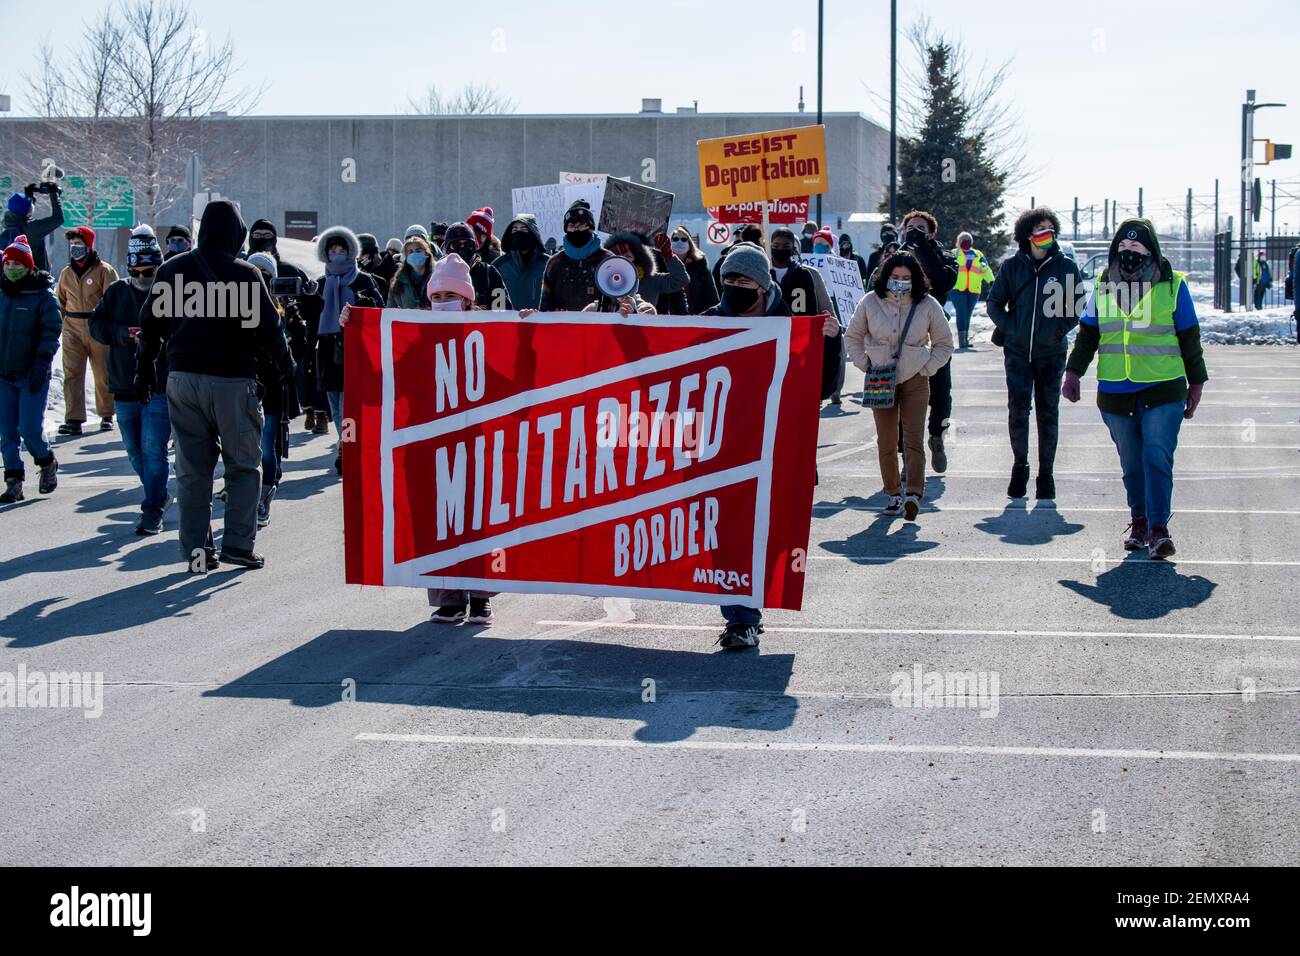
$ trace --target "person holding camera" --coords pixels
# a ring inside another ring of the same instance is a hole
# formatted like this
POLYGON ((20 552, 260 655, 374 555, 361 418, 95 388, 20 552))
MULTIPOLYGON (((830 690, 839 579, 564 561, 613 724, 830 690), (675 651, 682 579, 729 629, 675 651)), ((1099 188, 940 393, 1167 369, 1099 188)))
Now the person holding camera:
POLYGON ((58 434, 68 436, 81 435, 86 418, 85 393, 86 366, 89 361, 94 377, 95 409, 101 419, 100 431, 113 429, 114 403, 108 375, 108 346, 94 339, 88 326, 93 312, 110 285, 118 280, 117 272, 94 251, 95 231, 87 226, 80 226, 66 232, 70 262, 60 273, 56 292, 63 314, 62 350, 63 386, 65 407, 64 422, 58 429, 58 434))
POLYGON ((144 537, 161 533, 164 513, 170 502, 168 491, 169 464, 168 454, 171 426, 165 390, 168 371, 165 355, 156 364, 157 393, 146 390, 142 395, 135 387, 140 316, 150 292, 156 271, 164 257, 151 226, 137 225, 128 241, 127 276, 112 283, 95 307, 89 323, 90 334, 107 349, 107 385, 115 402, 122 440, 130 464, 143 485, 144 497, 134 534, 144 537))
POLYGON ((0 220, 0 248, 7 248, 20 235, 26 236, 28 245, 31 249, 36 272, 48 272, 50 268, 45 246, 45 238, 65 223, 60 197, 61 188, 55 181, 45 181, 38 184, 28 184, 21 193, 14 193, 8 199, 5 212, 0 220), (50 216, 39 219, 31 219, 35 209, 35 198, 38 193, 47 196, 51 210, 50 216))

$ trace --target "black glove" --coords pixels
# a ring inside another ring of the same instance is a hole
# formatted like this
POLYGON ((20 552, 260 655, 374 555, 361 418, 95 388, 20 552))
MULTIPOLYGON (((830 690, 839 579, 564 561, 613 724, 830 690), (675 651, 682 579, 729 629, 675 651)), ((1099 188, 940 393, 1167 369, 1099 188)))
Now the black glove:
POLYGON ((133 381, 133 389, 140 404, 144 405, 149 403, 157 392, 156 372, 150 364, 141 362, 137 364, 137 369, 133 381))
POLYGON ((27 378, 27 388, 32 393, 38 393, 49 381, 51 374, 51 365, 39 362, 29 370, 27 378))
POLYGON ((32 183, 25 186, 23 190, 24 193, 29 199, 33 199, 37 191, 37 184, 32 183))

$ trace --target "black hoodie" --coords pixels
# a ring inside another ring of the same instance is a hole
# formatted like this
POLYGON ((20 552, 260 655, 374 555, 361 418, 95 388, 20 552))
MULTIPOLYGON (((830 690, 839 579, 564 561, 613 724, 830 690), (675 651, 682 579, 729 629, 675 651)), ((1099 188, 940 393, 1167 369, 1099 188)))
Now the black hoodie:
POLYGON ((140 312, 141 337, 139 359, 151 366, 165 344, 169 370, 232 378, 256 378, 258 350, 263 348, 282 374, 292 374, 292 364, 280 318, 257 268, 238 258, 247 230, 234 205, 226 199, 209 202, 202 217, 197 248, 169 259, 158 270, 153 287, 140 312))

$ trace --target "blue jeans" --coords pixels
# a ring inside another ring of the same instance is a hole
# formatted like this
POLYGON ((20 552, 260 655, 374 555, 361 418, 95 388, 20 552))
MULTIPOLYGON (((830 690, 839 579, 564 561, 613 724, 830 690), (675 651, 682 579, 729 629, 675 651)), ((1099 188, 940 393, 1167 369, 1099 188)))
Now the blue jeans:
POLYGON ((334 425, 340 441, 342 440, 343 400, 343 395, 342 391, 329 391, 325 393, 334 425))
POLYGON ((741 624, 745 625, 762 624, 762 609, 739 605, 727 605, 720 608, 724 620, 729 624, 741 624))
POLYGON ((1102 416, 1119 453, 1131 517, 1146 517, 1150 526, 1167 526, 1170 517, 1173 482, 1173 460, 1186 403, 1180 401, 1144 408, 1139 401, 1134 416, 1102 412, 1102 416))
POLYGON ((968 336, 971 319, 975 307, 979 299, 979 294, 970 292, 953 290, 949 294, 948 299, 953 303, 956 315, 956 322, 959 335, 959 341, 965 340, 968 336))
POLYGON ((145 494, 141 509, 143 515, 156 518, 161 517, 168 501, 168 445, 171 427, 166 394, 158 394, 144 406, 137 401, 116 399, 118 424, 129 462, 142 483, 145 494))
POLYGON ((38 465, 47 463, 53 454, 43 432, 44 416, 50 381, 47 373, 44 386, 36 392, 29 391, 25 376, 17 381, 0 376, 0 453, 2 453, 4 471, 23 474, 24 468, 20 453, 20 440, 26 443, 29 452, 38 465))
POLYGON ((277 452, 277 443, 281 415, 264 412, 264 423, 261 435, 261 457, 262 467, 261 486, 263 490, 269 487, 278 485, 282 476, 280 457, 277 452))

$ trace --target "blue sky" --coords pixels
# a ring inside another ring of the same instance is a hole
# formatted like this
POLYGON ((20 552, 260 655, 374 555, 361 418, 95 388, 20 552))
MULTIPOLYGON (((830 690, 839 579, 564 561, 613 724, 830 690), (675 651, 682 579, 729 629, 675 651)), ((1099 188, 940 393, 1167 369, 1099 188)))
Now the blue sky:
MULTIPOLYGON (((255 112, 267 114, 379 114, 395 112, 430 83, 454 90, 468 81, 489 82, 514 98, 525 113, 633 112, 643 96, 662 98, 666 109, 698 100, 702 111, 792 110, 802 82, 810 111, 815 109, 816 2, 686 0, 509 2, 502 0, 418 5, 197 0, 192 6, 212 36, 231 35, 244 66, 236 81, 267 88, 255 112)), ((1235 210, 1241 100, 1248 85, 1258 89, 1261 99, 1290 102, 1289 109, 1260 112, 1257 135, 1300 145, 1300 85, 1297 81, 1300 19, 1294 0, 1246 0, 1229 6, 1207 2, 1096 2, 899 0, 903 28, 924 13, 938 29, 960 38, 980 63, 1013 59, 1006 90, 1023 117, 1034 175, 1010 189, 1011 205, 1027 204, 1031 195, 1067 210, 1074 195, 1099 204, 1104 196, 1135 205, 1137 186, 1145 186, 1149 212, 1182 200, 1189 185, 1208 198, 1215 176, 1222 178, 1224 211, 1235 210)), ((825 108, 886 119, 889 44, 887 0, 826 0, 825 108)), ((56 40, 78 35, 82 20, 105 7, 98 2, 33 7, 13 0, 0 0, 0 21, 9 29, 26 22, 32 53, 46 31, 56 40)), ((10 41, 0 71, 0 91, 13 94, 15 115, 25 112, 23 74, 36 63, 10 41)), ((1294 181, 1289 190, 1300 194, 1299 159, 1262 169, 1262 176, 1294 181)), ((1299 203, 1279 212, 1278 219, 1300 227, 1299 203)))

